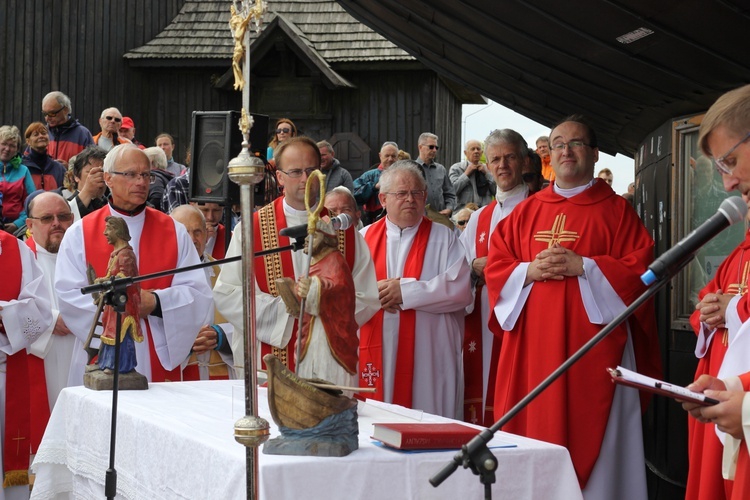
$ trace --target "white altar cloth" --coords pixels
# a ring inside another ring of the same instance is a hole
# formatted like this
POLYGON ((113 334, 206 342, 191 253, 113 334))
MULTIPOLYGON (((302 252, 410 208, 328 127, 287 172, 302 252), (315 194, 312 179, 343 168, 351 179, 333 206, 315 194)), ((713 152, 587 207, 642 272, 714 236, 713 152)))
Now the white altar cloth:
MULTIPOLYGON (((152 383, 147 391, 124 391, 119 393, 116 452, 118 499, 241 499, 246 497, 245 448, 233 439, 233 426, 244 407, 242 386, 236 381, 152 383)), ((315 499, 338 500, 365 499, 483 499, 483 487, 470 471, 460 468, 437 489, 427 481, 452 458, 456 451, 407 454, 376 446, 371 439, 373 421, 401 421, 402 417, 386 414, 390 405, 375 406, 360 402, 358 407, 360 434, 358 450, 343 458, 282 456, 259 454, 260 480, 260 499, 315 499)), ((55 407, 33 465, 36 478, 32 499, 87 499, 104 498, 105 473, 109 462, 111 392, 74 387, 63 390, 55 407)), ((489 446, 515 443, 516 447, 492 449, 499 461, 497 481, 493 487, 493 498, 531 499, 536 498, 569 500, 582 497, 568 453, 565 448, 500 432, 489 446)), ((258 389, 259 413, 270 422, 272 438, 280 435, 269 414, 266 389, 258 389)), ((422 421, 444 421, 448 419, 421 413, 422 421)))

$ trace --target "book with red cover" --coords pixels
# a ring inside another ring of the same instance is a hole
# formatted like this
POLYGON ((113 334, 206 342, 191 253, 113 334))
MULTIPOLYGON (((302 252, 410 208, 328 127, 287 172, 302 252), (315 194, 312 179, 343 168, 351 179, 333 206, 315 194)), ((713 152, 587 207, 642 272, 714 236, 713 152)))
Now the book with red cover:
POLYGON ((457 423, 375 423, 372 438, 379 441, 388 446, 399 449, 406 450, 431 449, 460 449, 462 445, 466 443, 481 432, 482 430, 457 423))

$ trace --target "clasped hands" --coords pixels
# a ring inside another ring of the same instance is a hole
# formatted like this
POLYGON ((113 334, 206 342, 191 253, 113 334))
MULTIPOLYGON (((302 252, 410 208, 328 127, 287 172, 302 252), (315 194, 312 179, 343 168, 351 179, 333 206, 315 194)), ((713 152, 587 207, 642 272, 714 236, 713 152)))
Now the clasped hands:
POLYGON ((551 247, 546 249, 539 253, 529 265, 527 269, 525 285, 527 285, 534 281, 558 280, 562 280, 566 277, 580 276, 584 274, 583 262, 583 258, 571 250, 560 246, 557 242, 551 247))
POLYGON ((727 306, 734 296, 730 295, 725 295, 721 289, 713 293, 706 294, 696 306, 696 310, 700 311, 699 319, 710 328, 721 328, 725 326, 725 318, 727 306))
POLYGON ((381 280, 377 283, 379 294, 379 299, 381 303, 381 308, 387 312, 391 313, 395 313, 401 310, 401 304, 403 303, 400 282, 400 278, 391 278, 381 280))

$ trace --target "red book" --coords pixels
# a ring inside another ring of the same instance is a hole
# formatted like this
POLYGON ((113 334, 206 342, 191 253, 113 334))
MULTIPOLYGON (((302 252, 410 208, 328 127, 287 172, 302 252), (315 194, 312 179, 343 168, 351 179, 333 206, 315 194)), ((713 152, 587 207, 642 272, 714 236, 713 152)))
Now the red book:
POLYGON ((394 448, 407 450, 430 449, 460 449, 462 445, 466 443, 481 432, 482 430, 457 423, 375 423, 372 438, 381 442, 386 445, 394 448))

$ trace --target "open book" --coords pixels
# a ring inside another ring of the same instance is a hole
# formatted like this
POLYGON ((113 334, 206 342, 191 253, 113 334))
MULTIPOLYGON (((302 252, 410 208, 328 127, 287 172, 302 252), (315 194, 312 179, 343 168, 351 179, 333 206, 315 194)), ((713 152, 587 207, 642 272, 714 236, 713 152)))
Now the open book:
POLYGON ((707 406, 718 404, 719 401, 708 397, 700 393, 691 391, 683 387, 655 379, 618 366, 616 369, 608 368, 607 370, 610 374, 614 383, 625 385, 656 394, 665 396, 682 401, 696 403, 700 405, 707 406))

